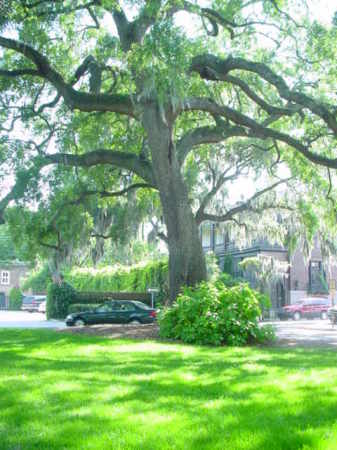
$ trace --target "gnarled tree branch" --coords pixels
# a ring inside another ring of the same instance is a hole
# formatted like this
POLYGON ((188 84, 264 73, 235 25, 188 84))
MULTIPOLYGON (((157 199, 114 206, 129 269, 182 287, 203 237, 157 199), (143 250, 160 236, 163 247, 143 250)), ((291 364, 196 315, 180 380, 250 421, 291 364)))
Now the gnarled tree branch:
MULTIPOLYGON (((244 202, 236 206, 229 210, 223 215, 219 215, 207 213, 203 211, 198 212, 199 214, 197 220, 199 224, 206 220, 217 222, 225 222, 233 219, 234 216, 245 211, 254 211, 253 202, 266 193, 273 190, 278 186, 291 180, 290 178, 280 180, 273 184, 255 193, 254 195, 244 202)), ((269 206, 275 208, 279 208, 279 205, 269 206)), ((259 212, 256 209, 255 207, 255 212, 259 212)))
POLYGON ((53 154, 37 157, 33 162, 34 166, 24 171, 20 172, 14 185, 10 192, 4 198, 0 200, 0 223, 4 223, 4 214, 5 210, 11 201, 15 201, 23 197, 31 180, 38 175, 42 168, 52 164, 57 164, 74 167, 90 167, 101 164, 114 166, 129 170, 139 176, 146 181, 146 186, 151 185, 151 187, 156 188, 152 168, 149 162, 140 159, 134 154, 128 154, 121 152, 106 150, 97 150, 82 155, 62 154, 53 154))
POLYGON ((98 197, 105 198, 115 197, 122 196, 129 192, 133 190, 142 189, 152 189, 155 187, 147 183, 135 183, 123 189, 118 191, 95 190, 85 190, 81 192, 78 198, 65 203, 63 206, 70 205, 77 205, 83 202, 85 198, 90 196, 97 195, 98 197))
POLYGON ((246 136, 246 131, 239 127, 231 127, 224 124, 220 124, 214 127, 204 126, 206 127, 200 127, 186 133, 178 142, 176 148, 178 159, 181 166, 183 164, 188 154, 193 148, 203 144, 219 143, 231 137, 236 136, 246 136))
POLYGON ((207 112, 212 115, 216 115, 224 117, 242 127, 237 128, 237 136, 255 137, 261 139, 272 139, 281 142, 298 151, 313 163, 332 168, 337 168, 337 158, 331 158, 312 152, 309 146, 304 144, 299 140, 289 135, 267 127, 259 123, 247 116, 232 108, 215 103, 211 99, 201 98, 192 98, 185 101, 180 111, 188 111, 195 110, 207 112))
POLYGON ((66 154, 56 154, 46 155, 46 159, 53 163, 61 164, 66 166, 81 167, 90 167, 102 164, 107 164, 126 169, 138 175, 148 183, 155 187, 154 178, 151 165, 148 161, 141 160, 137 155, 116 151, 101 149, 80 155, 66 154))
POLYGON ((322 119, 334 133, 337 138, 336 107, 317 100, 305 94, 294 89, 290 89, 284 79, 263 63, 259 63, 240 58, 234 58, 230 56, 226 59, 222 59, 210 54, 204 54, 193 58, 190 70, 199 73, 202 78, 215 81, 223 79, 230 72, 234 70, 241 70, 251 72, 255 74, 276 88, 281 98, 307 109, 322 119))
POLYGON ((130 97, 126 95, 112 94, 101 94, 97 95, 78 91, 74 89, 71 84, 66 83, 61 74, 52 68, 47 58, 41 53, 25 43, 11 39, 0 37, 0 47, 13 50, 23 55, 35 64, 38 72, 33 74, 47 80, 55 87, 58 92, 64 99, 67 105, 72 109, 77 109, 88 112, 97 111, 108 111, 135 117, 134 107, 130 97))

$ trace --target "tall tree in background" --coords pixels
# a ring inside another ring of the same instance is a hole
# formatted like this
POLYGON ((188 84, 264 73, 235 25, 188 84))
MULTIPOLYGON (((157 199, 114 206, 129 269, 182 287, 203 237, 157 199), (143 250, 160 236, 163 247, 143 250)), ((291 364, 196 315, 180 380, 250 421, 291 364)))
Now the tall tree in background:
POLYGON ((18 259, 18 256, 15 250, 15 248, 9 231, 7 226, 5 225, 1 225, 0 228, 0 261, 8 261, 18 259))
MULTIPOLYGON (((218 215, 206 213, 212 197, 222 187, 215 182, 197 212, 193 210, 185 177, 186 161, 207 145, 215 153, 219 145, 228 146, 240 141, 255 151, 251 155, 267 165, 281 159, 289 166, 293 176, 309 179, 334 202, 333 175, 329 170, 337 167, 336 142, 337 132, 335 86, 336 61, 335 56, 336 32, 311 21, 304 1, 286 0, 209 0, 201 7, 198 2, 178 0, 119 1, 111 0, 11 0, 2 21, 0 79, 1 123, 0 158, 3 176, 15 170, 16 180, 12 188, 0 201, 0 214, 3 218, 6 207, 13 201, 39 204, 48 191, 55 188, 52 166, 58 165, 82 185, 82 195, 110 196, 117 183, 109 184, 111 168, 130 183, 120 182, 118 194, 134 189, 155 189, 159 193, 166 230, 170 261, 170 295, 173 300, 182 284, 193 285, 206 277, 205 262, 197 225, 207 218, 219 221, 229 219, 226 213, 218 215), (326 167, 324 175, 310 163, 326 167), (183 14, 187 26, 179 25, 183 14), (95 187, 87 189, 83 179, 95 187)), ((253 206, 257 198, 253 196, 231 215, 253 206)), ((282 180, 265 187, 267 191, 277 186, 282 180)))

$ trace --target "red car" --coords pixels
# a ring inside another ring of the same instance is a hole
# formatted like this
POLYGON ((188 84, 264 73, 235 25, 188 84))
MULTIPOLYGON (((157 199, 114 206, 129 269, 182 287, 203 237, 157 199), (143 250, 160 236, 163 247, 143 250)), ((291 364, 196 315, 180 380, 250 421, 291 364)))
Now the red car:
POLYGON ((285 306, 278 311, 279 320, 283 320, 291 318, 295 320, 299 320, 302 318, 306 318, 311 319, 315 318, 328 319, 328 310, 331 306, 331 302, 330 299, 321 297, 311 297, 309 298, 305 298, 299 301, 294 304, 285 306))

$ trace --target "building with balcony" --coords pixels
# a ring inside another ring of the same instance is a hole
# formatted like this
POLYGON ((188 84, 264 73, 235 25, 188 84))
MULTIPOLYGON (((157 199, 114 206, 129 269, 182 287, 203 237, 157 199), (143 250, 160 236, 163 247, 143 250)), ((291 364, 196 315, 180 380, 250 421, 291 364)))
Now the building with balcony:
POLYGON ((269 284, 268 290, 272 303, 272 309, 274 310, 287 304, 291 304, 305 297, 315 295, 325 297, 329 295, 329 285, 337 280, 337 264, 328 264, 324 262, 318 239, 316 239, 309 258, 306 258, 299 246, 292 255, 287 249, 277 244, 272 244, 265 239, 254 240, 249 246, 240 249, 215 223, 203 223, 200 229, 202 243, 204 251, 213 251, 217 256, 221 269, 228 271, 234 276, 246 279, 254 288, 258 288, 258 281, 253 272, 242 269, 239 263, 245 259, 259 256, 268 258, 278 266, 282 268, 269 284))

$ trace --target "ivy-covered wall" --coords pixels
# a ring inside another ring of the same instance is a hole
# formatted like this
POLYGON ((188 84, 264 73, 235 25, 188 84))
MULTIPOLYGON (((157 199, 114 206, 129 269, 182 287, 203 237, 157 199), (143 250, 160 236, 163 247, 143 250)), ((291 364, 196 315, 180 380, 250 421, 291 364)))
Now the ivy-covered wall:
POLYGON ((105 267, 100 269, 88 268, 76 268, 65 274, 65 280, 73 286, 79 292, 87 291, 106 292, 145 292, 150 288, 157 288, 161 291, 157 299, 162 300, 166 298, 168 293, 168 264, 167 260, 162 260, 145 264, 140 264, 128 267, 122 266, 105 267))
MULTIPOLYGON (((158 288, 160 292, 156 297, 157 300, 161 301, 168 297, 168 263, 165 259, 154 262, 139 264, 131 266, 109 266, 98 269, 90 268, 74 268, 64 274, 64 280, 79 292, 145 292, 150 288, 158 288)), ((49 270, 45 267, 39 271, 33 272, 23 285, 23 290, 31 289, 35 292, 46 292, 48 285, 52 280, 49 270)))

